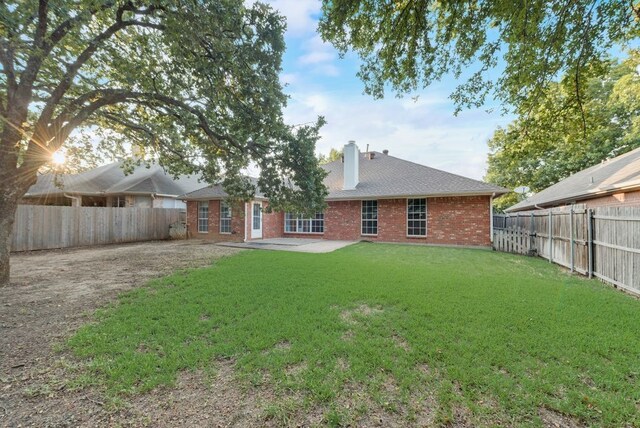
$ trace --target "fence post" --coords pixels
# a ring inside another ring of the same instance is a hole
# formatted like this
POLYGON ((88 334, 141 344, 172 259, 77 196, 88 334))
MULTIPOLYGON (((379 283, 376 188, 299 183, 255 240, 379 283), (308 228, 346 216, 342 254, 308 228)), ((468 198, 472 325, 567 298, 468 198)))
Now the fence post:
POLYGON ((553 256, 552 253, 553 249, 552 244, 553 237, 552 239, 552 209, 549 209, 548 233, 549 245, 549 262, 552 263, 553 256))
POLYGON ((574 270, 574 208, 572 204, 570 211, 570 259, 571 271, 573 274, 574 270))
POLYGON ((535 217, 533 213, 533 211, 530 216, 530 221, 529 248, 528 255, 533 255, 535 250, 536 252, 537 250, 535 247, 535 236, 534 238, 535 230, 535 217))
POLYGON ((594 238, 593 229, 593 210, 588 208, 587 213, 587 221, 588 231, 587 229, 588 234, 587 238, 588 252, 588 277, 591 278, 593 277, 593 265, 594 267, 593 258, 593 242, 594 238))

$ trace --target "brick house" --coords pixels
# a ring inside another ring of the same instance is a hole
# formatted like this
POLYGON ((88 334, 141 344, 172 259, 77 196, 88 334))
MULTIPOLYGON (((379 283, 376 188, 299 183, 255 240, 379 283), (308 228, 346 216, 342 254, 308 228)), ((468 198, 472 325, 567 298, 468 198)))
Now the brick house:
POLYGON ((504 211, 509 212, 514 212, 536 210, 576 204, 583 204, 590 209, 599 206, 605 206, 640 205, 640 148, 631 151, 578 172, 512 206, 504 211))
POLYGON ((225 201, 227 195, 220 185, 212 185, 187 194, 182 197, 187 203, 187 225, 190 237, 211 239, 218 241, 246 241, 260 239, 286 237, 319 238, 335 240, 361 240, 453 245, 491 246, 492 198, 507 193, 506 189, 390 156, 387 151, 361 153, 354 142, 345 145, 343 159, 322 166, 329 172, 324 182, 329 191, 326 210, 308 219, 294 213, 264 212, 269 202, 258 190, 253 201, 232 206, 225 201))

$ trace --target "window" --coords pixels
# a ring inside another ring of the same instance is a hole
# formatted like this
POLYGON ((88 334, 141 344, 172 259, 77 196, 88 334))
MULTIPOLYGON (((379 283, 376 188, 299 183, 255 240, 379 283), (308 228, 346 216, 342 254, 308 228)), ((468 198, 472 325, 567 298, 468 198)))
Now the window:
POLYGON ((407 199, 407 236, 426 236, 426 201, 425 197, 420 199, 407 199))
POLYGON ((198 233, 208 233, 208 226, 209 210, 208 201, 198 201, 198 233))
POLYGON ((220 234, 231 234, 231 220, 232 212, 231 208, 227 202, 221 200, 220 209, 220 234))
POLYGON ((112 198, 112 207, 126 207, 126 197, 124 196, 117 196, 112 198))
POLYGON ((316 213, 312 218, 307 218, 300 214, 285 212, 285 233, 324 233, 324 213, 316 213))
POLYGON ((361 231, 361 235, 377 235, 378 231, 378 200, 362 200, 361 231))

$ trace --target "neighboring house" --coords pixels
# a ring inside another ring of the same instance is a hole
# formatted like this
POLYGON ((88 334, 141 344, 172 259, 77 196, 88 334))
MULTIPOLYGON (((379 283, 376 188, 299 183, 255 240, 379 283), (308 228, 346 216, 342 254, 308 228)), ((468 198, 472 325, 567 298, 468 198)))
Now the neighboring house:
POLYGON ((178 197, 201 187, 198 177, 190 176, 180 176, 176 178, 165 172, 163 168, 156 164, 151 164, 148 168, 144 165, 138 166, 127 176, 122 168, 122 162, 115 162, 78 174, 67 174, 61 175, 47 174, 39 175, 36 183, 30 188, 21 201, 21 204, 114 207, 186 208, 186 204, 178 197))
POLYGON ((224 201, 227 195, 220 185, 209 186, 183 196, 187 204, 187 223, 190 237, 199 237, 222 241, 242 241, 266 238, 285 237, 319 238, 337 240, 361 240, 481 246, 489 246, 491 242, 492 198, 507 193, 507 189, 403 160, 384 153, 374 152, 360 153, 354 142, 345 145, 343 159, 322 166, 329 173, 324 182, 329 191, 326 201, 328 206, 324 212, 315 214, 311 219, 293 213, 263 212, 268 205, 268 199, 258 190, 252 202, 231 206, 224 201))
POLYGON ((565 179, 506 209, 505 212, 515 212, 549 208, 579 203, 591 207, 609 205, 640 204, 640 148, 634 150, 576 173, 565 179))

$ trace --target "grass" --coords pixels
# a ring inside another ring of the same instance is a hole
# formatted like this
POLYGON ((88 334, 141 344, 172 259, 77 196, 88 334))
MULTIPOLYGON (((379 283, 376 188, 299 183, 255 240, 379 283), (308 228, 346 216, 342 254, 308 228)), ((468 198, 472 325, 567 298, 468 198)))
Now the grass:
POLYGON ((218 261, 213 267, 170 276, 122 296, 119 303, 97 313, 96 322, 81 329, 67 344, 78 357, 87 359, 88 367, 79 380, 103 388, 110 397, 124 397, 174 383, 179 372, 188 368, 213 372, 220 359, 232 359, 239 385, 271 389, 275 399, 265 407, 265 416, 287 421, 310 408, 322 408, 326 425, 350 424, 373 412, 398 417, 408 423, 419 423, 427 412, 433 424, 450 424, 463 419, 473 425, 504 425, 543 426, 545 412, 582 424, 601 426, 640 426, 640 302, 597 282, 573 276, 542 260, 486 251, 362 243, 328 254, 250 251, 218 261))

